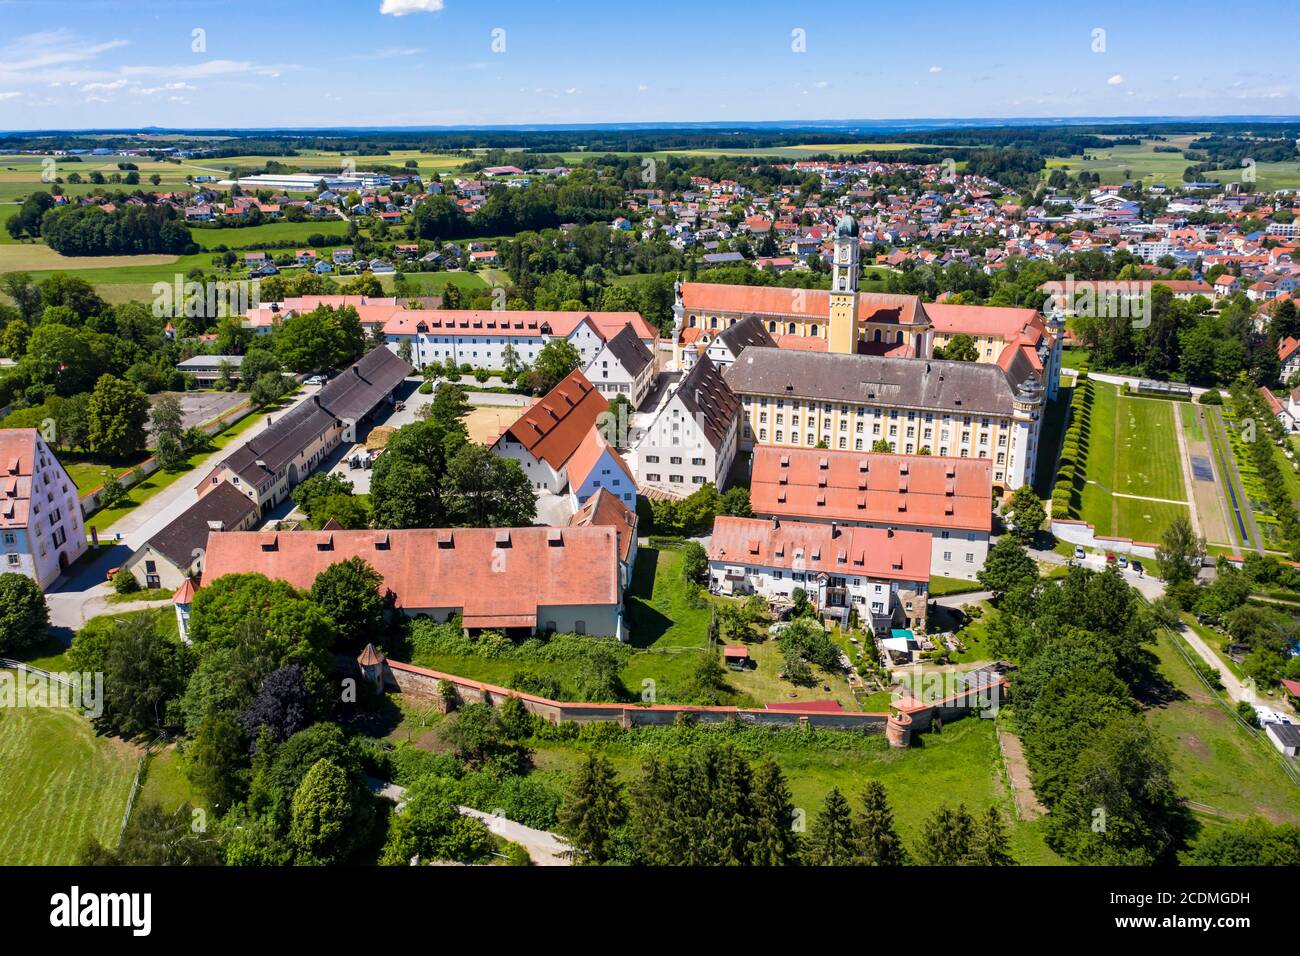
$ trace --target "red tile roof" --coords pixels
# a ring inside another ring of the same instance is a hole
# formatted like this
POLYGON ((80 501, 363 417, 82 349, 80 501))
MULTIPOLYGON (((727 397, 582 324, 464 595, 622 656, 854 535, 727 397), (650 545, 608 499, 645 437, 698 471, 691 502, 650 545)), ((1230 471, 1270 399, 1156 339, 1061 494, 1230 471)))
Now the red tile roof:
POLYGON ((587 433, 566 464, 571 488, 576 490, 583 484, 606 450, 624 474, 624 479, 634 486, 635 478, 632 471, 616 449, 609 445, 598 429, 593 427, 587 433))
POLYGON ((601 413, 608 411, 608 403, 579 370, 575 370, 523 413, 517 421, 507 429, 502 438, 509 436, 522 445, 537 459, 543 460, 553 469, 558 471, 571 458, 593 427, 601 413))
POLYGON ((317 575, 330 565, 358 556, 368 561, 383 578, 382 588, 393 593, 397 608, 460 608, 466 627, 535 627, 538 606, 618 605, 619 601, 617 542, 613 527, 563 528, 529 527, 508 529, 415 529, 390 531, 280 532, 213 532, 209 537, 205 557, 204 579, 207 583, 228 574, 257 572, 305 590, 311 587, 317 575))
MULTIPOLYGON (((778 316, 795 316, 824 319, 829 315, 830 291, 757 286, 749 286, 686 282, 682 287, 683 305, 687 312, 706 313, 737 313, 778 316)), ((927 309, 916 296, 878 293, 859 293, 859 320, 882 323, 893 322, 908 325, 928 323, 927 309)))
POLYGON ((720 516, 715 519, 709 550, 710 560, 729 563, 882 579, 929 582, 931 560, 931 537, 928 533, 856 527, 833 528, 830 524, 781 520, 775 528, 770 520, 720 516))
POLYGON ((568 524, 572 527, 602 526, 613 527, 618 537, 619 560, 627 563, 636 537, 637 519, 636 513, 625 505, 619 498, 606 488, 601 487, 571 518, 568 524))
POLYGON ((804 518, 985 531, 991 531, 992 499, 992 460, 791 448, 757 445, 752 456, 751 505, 755 513, 804 518))

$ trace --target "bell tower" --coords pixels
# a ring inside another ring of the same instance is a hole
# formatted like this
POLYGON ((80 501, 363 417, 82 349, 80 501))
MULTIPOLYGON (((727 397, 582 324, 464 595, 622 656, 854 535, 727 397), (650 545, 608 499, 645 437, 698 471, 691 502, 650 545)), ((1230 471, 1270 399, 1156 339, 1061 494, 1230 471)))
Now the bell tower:
POLYGON ((858 306, 859 245, 857 223, 851 215, 845 214, 838 222, 835 235, 832 286, 829 297, 828 336, 828 351, 834 353, 856 353, 859 334, 857 318, 858 306))

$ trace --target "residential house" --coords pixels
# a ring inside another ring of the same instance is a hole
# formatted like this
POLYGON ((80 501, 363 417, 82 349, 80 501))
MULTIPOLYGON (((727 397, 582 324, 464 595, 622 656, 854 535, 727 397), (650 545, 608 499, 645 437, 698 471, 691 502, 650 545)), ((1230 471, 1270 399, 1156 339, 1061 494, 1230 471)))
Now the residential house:
POLYGON ((638 335, 633 325, 629 323, 608 340, 602 340, 599 349, 585 369, 586 376, 598 390, 610 398, 620 394, 626 396, 634 409, 639 408, 654 382, 656 369, 654 355, 638 335))
POLYGON ((123 563, 122 567, 133 575, 141 587, 178 589, 187 579, 201 575, 209 533, 250 530, 257 524, 261 514, 257 504, 229 482, 223 482, 202 497, 150 538, 123 563))
POLYGON ((607 401, 582 373, 575 370, 540 399, 527 408, 521 416, 498 437, 491 447, 494 454, 519 461, 535 490, 561 494, 571 482, 566 466, 609 407, 607 401))
POLYGON ((791 601, 795 590, 801 588, 818 613, 847 625, 851 611, 878 636, 887 636, 895 626, 925 631, 932 545, 926 533, 784 520, 719 516, 715 520, 708 550, 710 584, 722 593, 739 595, 757 593, 770 600, 791 601))
POLYGON ((569 523, 571 527, 601 526, 614 528, 617 535, 621 586, 625 592, 631 585, 632 575, 638 546, 637 533, 637 518, 635 507, 626 504, 608 488, 600 488, 571 517, 569 523))

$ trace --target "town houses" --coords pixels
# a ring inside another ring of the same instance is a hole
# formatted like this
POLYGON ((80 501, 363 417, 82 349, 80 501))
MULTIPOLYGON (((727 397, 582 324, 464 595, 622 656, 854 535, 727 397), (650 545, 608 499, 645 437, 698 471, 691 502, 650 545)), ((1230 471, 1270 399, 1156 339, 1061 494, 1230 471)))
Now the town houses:
POLYGON ((75 484, 40 432, 34 428, 0 429, 0 551, 3 555, 0 573, 18 573, 33 579, 42 589, 49 587, 87 551, 87 541, 80 501, 75 484))

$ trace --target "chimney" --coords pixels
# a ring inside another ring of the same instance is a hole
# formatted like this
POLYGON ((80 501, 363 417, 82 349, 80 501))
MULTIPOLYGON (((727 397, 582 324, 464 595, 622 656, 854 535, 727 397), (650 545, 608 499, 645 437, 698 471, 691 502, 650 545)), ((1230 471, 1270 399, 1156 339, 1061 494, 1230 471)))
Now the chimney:
POLYGON ((320 405, 320 399, 319 394, 313 394, 312 397, 313 402, 318 408, 320 405))
POLYGON ((773 515, 771 524, 772 530, 778 530, 780 526, 779 522, 779 518, 775 515, 773 515))
POLYGON ((832 539, 837 538, 839 534, 838 523, 837 521, 831 521, 831 533, 832 539))
POLYGON ((886 529, 887 533, 887 538, 892 538, 894 535, 894 530, 891 526, 886 529))

